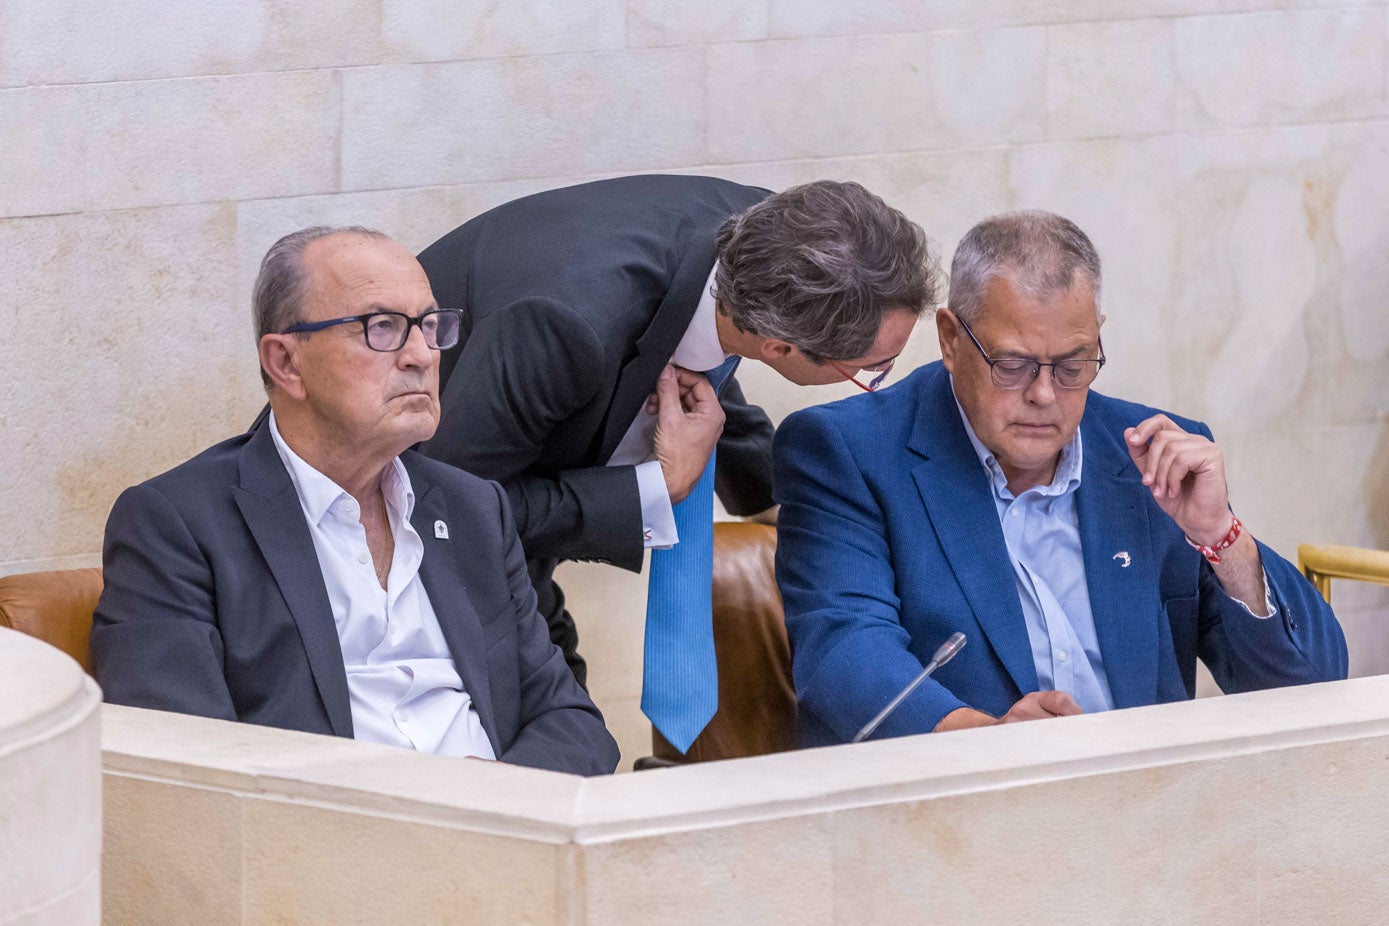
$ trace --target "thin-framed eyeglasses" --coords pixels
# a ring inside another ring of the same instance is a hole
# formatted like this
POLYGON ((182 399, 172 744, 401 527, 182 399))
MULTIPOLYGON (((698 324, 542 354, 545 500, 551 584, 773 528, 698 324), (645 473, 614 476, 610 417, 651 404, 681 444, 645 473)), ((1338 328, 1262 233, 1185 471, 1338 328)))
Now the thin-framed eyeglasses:
POLYGON ((462 311, 457 309, 434 309, 415 317, 392 311, 379 311, 315 322, 298 323, 283 330, 281 334, 311 333, 333 326, 360 321, 366 345, 372 350, 382 352, 394 352, 404 347, 412 327, 418 326, 428 347, 435 350, 449 349, 458 343, 461 326, 462 311))
POLYGON ((1043 367, 1050 367, 1053 384, 1059 388, 1071 390, 1085 388, 1091 384, 1106 361, 1101 339, 1099 343, 1100 356, 1095 359, 1068 359, 1048 363, 1029 358, 990 358, 988 354, 967 324, 959 317, 955 318, 963 328, 990 368, 992 383, 1001 389, 1014 390, 1026 388, 1039 376, 1043 367))
POLYGON ((868 370, 876 374, 866 384, 857 379, 855 375, 843 366, 832 360, 826 361, 840 376, 867 392, 874 392, 881 386, 892 369, 895 359, 886 361, 879 370, 868 370))

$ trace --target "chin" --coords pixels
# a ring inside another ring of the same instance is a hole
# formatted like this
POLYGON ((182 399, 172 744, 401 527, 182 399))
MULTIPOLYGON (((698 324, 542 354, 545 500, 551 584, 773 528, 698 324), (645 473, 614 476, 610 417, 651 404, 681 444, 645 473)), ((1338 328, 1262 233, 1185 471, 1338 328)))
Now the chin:
POLYGON ((420 411, 407 413, 397 416, 394 423, 394 427, 401 440, 411 445, 427 440, 435 434, 439 419, 437 408, 431 412, 420 411))

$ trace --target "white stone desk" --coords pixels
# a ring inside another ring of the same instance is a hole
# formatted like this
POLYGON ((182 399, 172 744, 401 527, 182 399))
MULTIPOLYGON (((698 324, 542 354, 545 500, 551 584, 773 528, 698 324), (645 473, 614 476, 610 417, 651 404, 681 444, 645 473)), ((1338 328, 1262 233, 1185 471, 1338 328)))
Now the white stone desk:
POLYGON ((1117 712, 593 779, 413 753, 341 740, 130 709, 105 708, 106 826, 105 897, 107 922, 632 924, 637 923, 1046 923, 1065 909, 1067 924, 1217 923, 1230 924, 1384 923, 1389 912, 1389 676, 1117 712))

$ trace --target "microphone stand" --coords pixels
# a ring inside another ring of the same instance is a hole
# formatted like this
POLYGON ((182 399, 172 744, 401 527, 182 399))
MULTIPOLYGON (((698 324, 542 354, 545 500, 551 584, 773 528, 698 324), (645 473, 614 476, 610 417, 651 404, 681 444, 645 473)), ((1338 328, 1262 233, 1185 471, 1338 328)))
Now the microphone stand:
POLYGON ((944 643, 940 646, 922 672, 852 738, 851 743, 858 743, 870 736, 903 701, 926 679, 937 669, 952 659, 965 645, 966 639, 964 633, 956 632, 944 643))

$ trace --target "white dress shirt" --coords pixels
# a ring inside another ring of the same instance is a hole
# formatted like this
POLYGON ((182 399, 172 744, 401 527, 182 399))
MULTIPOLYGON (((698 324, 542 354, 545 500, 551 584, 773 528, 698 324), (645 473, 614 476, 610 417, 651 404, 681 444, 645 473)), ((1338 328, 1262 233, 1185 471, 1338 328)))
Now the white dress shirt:
POLYGON ((395 546, 386 588, 380 587, 356 499, 293 452, 280 436, 273 412, 268 418, 273 440, 293 483, 312 538, 336 626, 346 672, 355 739, 448 755, 495 759, 494 751, 459 675, 419 573, 425 545, 410 523, 415 500, 407 471, 398 457, 382 472, 381 485, 395 546))
MULTIPOLYGON (((679 539, 668 491, 660 464, 654 457, 654 438, 659 417, 643 404, 606 465, 611 466, 635 465, 642 510, 644 546, 649 549, 673 547, 679 539)), ((671 363, 691 371, 706 372, 719 366, 728 358, 719 341, 716 318, 716 301, 712 292, 717 261, 710 273, 690 324, 671 358, 671 363)))

